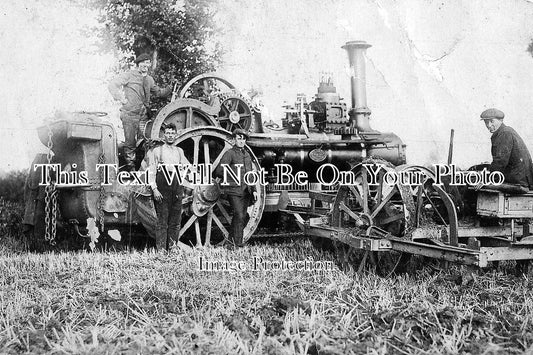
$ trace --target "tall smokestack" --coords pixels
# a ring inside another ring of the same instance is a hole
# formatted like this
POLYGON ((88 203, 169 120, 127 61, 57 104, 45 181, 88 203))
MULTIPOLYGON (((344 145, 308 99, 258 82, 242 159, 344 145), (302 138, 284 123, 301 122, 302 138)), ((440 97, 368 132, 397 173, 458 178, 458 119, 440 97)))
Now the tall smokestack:
POLYGON ((367 106, 366 89, 366 79, 365 56, 366 49, 372 46, 364 41, 349 41, 342 48, 346 50, 348 54, 349 61, 351 72, 351 92, 352 108, 349 113, 350 119, 350 126, 358 128, 359 131, 364 132, 374 131, 369 124, 369 116, 371 112, 367 106))

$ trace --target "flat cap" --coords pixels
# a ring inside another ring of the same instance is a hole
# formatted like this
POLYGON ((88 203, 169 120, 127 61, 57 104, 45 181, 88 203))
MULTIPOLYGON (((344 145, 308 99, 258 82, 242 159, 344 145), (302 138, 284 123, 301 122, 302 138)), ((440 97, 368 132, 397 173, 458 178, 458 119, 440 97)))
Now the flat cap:
POLYGON ((495 108, 491 108, 482 112, 480 116, 482 120, 495 118, 499 119, 503 119, 505 115, 504 114, 503 112, 495 108))
POLYGON ((245 136, 247 140, 249 137, 249 133, 246 131, 242 129, 236 129, 236 130, 232 132, 232 136, 235 137, 238 135, 239 135, 245 136))
POLYGON ((136 57, 135 62, 136 63, 138 63, 146 60, 150 60, 152 59, 150 55, 145 53, 143 53, 136 57))

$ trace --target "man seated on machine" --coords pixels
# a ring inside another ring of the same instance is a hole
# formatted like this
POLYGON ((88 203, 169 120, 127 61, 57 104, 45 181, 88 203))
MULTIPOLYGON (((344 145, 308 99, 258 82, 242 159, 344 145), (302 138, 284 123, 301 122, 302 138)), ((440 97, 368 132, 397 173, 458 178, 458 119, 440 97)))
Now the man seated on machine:
MULTIPOLYGON (((513 128, 507 126, 503 123, 504 113, 498 109, 492 108, 482 112, 481 117, 490 133, 492 133, 491 140, 492 144, 491 151, 493 160, 487 170, 501 172, 504 176, 504 183, 500 185, 495 185, 487 186, 489 189, 511 194, 522 194, 526 193, 533 188, 533 165, 531 156, 523 140, 513 128)), ((527 273, 529 266, 529 260, 517 260, 515 272, 517 276, 527 273)), ((478 190, 484 186, 481 183, 474 188, 478 190)), ((493 263, 497 266, 499 262, 493 263)))
MULTIPOLYGON (((505 179, 502 185, 491 186, 488 188, 508 193, 521 194, 526 193, 533 188, 533 165, 531 156, 523 140, 513 128, 507 126, 503 123, 504 113, 498 109, 492 108, 482 112, 480 116, 490 133, 492 133, 491 139, 492 145, 491 149, 492 157, 492 162, 488 168, 489 171, 498 171, 503 173, 505 179)), ((474 189, 478 190, 484 185, 478 184, 474 189)))

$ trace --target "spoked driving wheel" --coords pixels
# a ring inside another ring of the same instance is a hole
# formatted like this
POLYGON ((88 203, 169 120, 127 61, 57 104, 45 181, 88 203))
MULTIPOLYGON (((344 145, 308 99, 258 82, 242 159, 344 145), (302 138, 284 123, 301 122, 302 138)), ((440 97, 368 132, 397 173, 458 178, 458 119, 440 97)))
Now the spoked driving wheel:
MULTIPOLYGON (((340 187, 332 208, 331 225, 350 232, 356 235, 378 238, 385 238, 389 236, 404 238, 412 228, 412 219, 415 208, 409 189, 397 181, 391 181, 386 175, 394 175, 395 169, 388 163, 381 160, 369 159, 353 169, 353 180, 346 185, 340 187)), ((359 250, 346 244, 337 242, 336 247, 340 261, 356 271, 370 270, 384 276, 401 271, 401 267, 406 263, 410 255, 391 250, 387 251, 372 252, 365 250, 359 250)))
MULTIPOLYGON (((224 153, 232 147, 233 140, 230 133, 220 128, 209 127, 190 129, 182 132, 175 144, 182 148, 188 161, 186 163, 196 166, 195 173, 189 174, 189 181, 195 174, 198 180, 196 184, 186 184, 184 198, 182 202, 183 206, 182 224, 179 234, 180 240, 193 242, 198 247, 221 242, 229 237, 230 228, 233 212, 221 185, 214 181, 211 174, 218 166, 224 153), (199 181, 203 175, 205 181, 199 181)), ((252 236, 260 221, 264 207, 266 190, 258 181, 255 185, 258 196, 257 200, 248 207, 246 224, 244 229, 243 238, 245 242, 252 236)), ((245 146, 252 158, 253 169, 259 172, 261 168, 257 159, 251 150, 245 146)))
MULTIPOLYGON (((423 231, 423 233, 417 233, 416 238, 421 239, 439 239, 438 242, 446 242, 456 246, 457 244, 457 236, 458 222, 456 205, 462 201, 455 201, 452 197, 453 193, 449 193, 446 189, 445 184, 439 185, 435 184, 436 178, 434 172, 429 169, 422 166, 412 165, 406 165, 395 168, 398 172, 407 174, 415 179, 417 183, 409 185, 411 195, 415 208, 415 212, 413 220, 413 230, 423 231), (441 240, 441 235, 447 235, 446 240, 441 240)), ((450 190, 454 187, 447 186, 450 190)))

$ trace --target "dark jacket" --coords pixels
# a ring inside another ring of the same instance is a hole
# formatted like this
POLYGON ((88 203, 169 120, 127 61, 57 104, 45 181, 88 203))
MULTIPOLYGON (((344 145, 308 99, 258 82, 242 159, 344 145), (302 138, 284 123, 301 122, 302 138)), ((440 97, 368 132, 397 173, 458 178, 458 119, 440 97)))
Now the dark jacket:
POLYGON ((525 144, 516 131, 512 128, 502 124, 498 130, 492 134, 491 139, 492 144, 491 151, 493 160, 489 168, 490 171, 499 171, 503 173, 505 178, 505 183, 516 184, 533 189, 533 165, 531 156, 525 144))
POLYGON ((222 178, 224 178, 224 170, 223 165, 225 164, 234 172, 238 177, 236 164, 242 164, 240 171, 240 184, 232 178, 229 172, 226 173, 227 177, 227 182, 230 185, 221 185, 225 193, 231 195, 244 196, 245 192, 253 193, 256 187, 252 185, 248 186, 244 181, 244 174, 247 172, 252 171, 252 158, 245 148, 239 148, 234 146, 224 154, 215 170, 215 176, 222 178))
POLYGON ((172 89, 170 87, 166 88, 161 88, 156 85, 154 79, 149 75, 143 76, 138 69, 133 69, 131 70, 120 74, 109 83, 108 88, 111 94, 115 100, 121 100, 124 96, 128 102, 122 106, 120 110, 126 114, 139 115, 144 116, 150 104, 150 96, 164 97, 169 95, 172 89))

